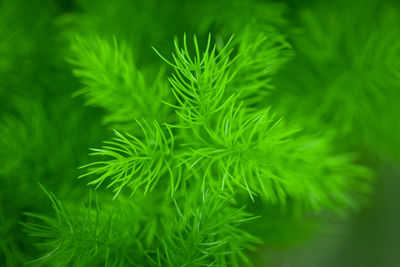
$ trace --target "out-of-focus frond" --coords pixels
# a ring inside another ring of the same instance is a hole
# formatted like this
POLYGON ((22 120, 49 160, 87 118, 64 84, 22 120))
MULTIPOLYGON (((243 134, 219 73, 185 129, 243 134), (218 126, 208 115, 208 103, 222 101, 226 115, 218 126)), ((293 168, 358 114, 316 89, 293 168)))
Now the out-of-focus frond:
POLYGON ((187 197, 180 207, 175 201, 177 215, 171 220, 163 222, 166 229, 162 242, 162 246, 157 250, 157 260, 152 261, 154 265, 163 266, 241 266, 245 263, 250 263, 245 251, 250 249, 256 244, 260 242, 258 238, 250 234, 241 228, 245 222, 256 219, 242 209, 235 207, 230 199, 220 196, 216 196, 204 191, 201 197, 195 195, 191 195, 187 197))
POLYGON ((118 200, 118 205, 105 205, 104 200, 100 205, 97 197, 93 198, 91 193, 88 203, 79 207, 70 206, 65 204, 59 200, 51 193, 42 187, 42 188, 51 201, 55 215, 51 216, 26 212, 25 215, 28 216, 27 222, 22 223, 29 235, 37 240, 36 246, 40 250, 44 252, 43 256, 31 261, 31 263, 46 263, 55 266, 86 266, 99 264, 109 266, 120 266, 125 264, 142 266, 140 258, 143 257, 143 248, 139 242, 140 233, 139 228, 142 214, 138 214, 131 201, 118 200), (133 217, 131 213, 136 214, 133 217))
POLYGON ((104 108, 107 112, 105 119, 105 123, 110 123, 115 127, 119 129, 139 132, 140 130, 134 120, 143 118, 151 120, 156 119, 161 122, 166 121, 168 114, 166 107, 161 101, 165 99, 168 89, 163 80, 163 73, 161 70, 156 78, 155 76, 152 83, 148 83, 145 79, 144 75, 138 70, 134 63, 130 48, 123 42, 117 43, 115 37, 112 43, 98 37, 90 38, 76 37, 71 46, 72 56, 68 61, 75 66, 74 74, 80 78, 85 87, 77 92, 77 94, 85 94, 88 104, 104 108))

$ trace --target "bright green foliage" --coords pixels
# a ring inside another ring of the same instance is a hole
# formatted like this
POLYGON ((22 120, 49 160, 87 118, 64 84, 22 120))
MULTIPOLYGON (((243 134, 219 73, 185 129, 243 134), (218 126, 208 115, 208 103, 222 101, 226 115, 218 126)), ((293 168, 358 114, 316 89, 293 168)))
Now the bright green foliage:
POLYGON ((25 263, 35 266, 253 266, 260 251, 267 248, 269 258, 276 257, 275 248, 281 249, 300 244, 331 216, 336 220, 364 204, 373 191, 371 181, 383 160, 398 161, 399 154, 400 8, 395 2, 382 4, 378 0, 356 1, 285 1, 277 3, 268 0, 198 1, 124 0, 106 1, 4 0, 0 7, 0 266, 20 266, 25 263))
MULTIPOLYGON (((253 201, 255 196, 259 196, 273 203, 285 205, 289 197, 295 199, 300 207, 317 210, 324 206, 332 208, 355 204, 349 194, 352 188, 362 188, 362 184, 358 186, 356 180, 368 176, 367 170, 359 166, 351 164, 352 159, 345 155, 337 155, 333 154, 326 140, 306 137, 296 134, 299 130, 288 126, 280 119, 275 118, 268 109, 257 111, 245 107, 246 101, 240 102, 235 100, 240 93, 230 95, 224 92, 241 69, 233 68, 235 59, 230 60, 229 56, 232 52, 229 43, 217 51, 217 46, 210 46, 210 37, 202 54, 196 39, 194 38, 195 57, 191 58, 185 37, 182 50, 175 41, 174 64, 166 60, 175 70, 170 80, 172 92, 177 100, 177 105, 169 104, 177 113, 182 122, 170 126, 176 129, 174 133, 170 132, 170 137, 166 137, 156 122, 155 131, 148 127, 143 127, 143 141, 129 134, 125 136, 117 132, 115 142, 109 142, 101 149, 95 149, 92 155, 112 157, 106 161, 102 160, 85 166, 90 168, 89 172, 81 177, 94 174, 98 175, 90 184, 101 185, 105 179, 110 179, 108 187, 113 186, 118 195, 124 186, 130 187, 133 193, 140 187, 144 187, 145 192, 153 189, 158 180, 169 179, 172 193, 178 189, 182 179, 181 164, 187 167, 183 171, 184 183, 202 183, 202 188, 211 187, 213 191, 229 190, 233 193, 245 190, 253 201), (179 136, 175 145, 173 134, 179 136), (168 145, 174 144, 175 149, 168 145)), ((241 58, 241 65, 246 65, 246 53, 242 55, 239 50, 238 58, 241 58)))
POLYGON ((179 178, 172 169, 173 161, 170 160, 173 147, 173 137, 166 137, 160 126, 155 120, 153 129, 146 124, 143 126, 137 122, 143 131, 144 142, 128 133, 125 136, 115 130, 116 137, 111 141, 106 141, 102 149, 93 149, 92 156, 104 156, 113 158, 107 161, 95 162, 82 167, 91 169, 87 174, 80 176, 80 178, 94 174, 99 175, 99 177, 88 184, 96 184, 98 188, 106 179, 110 178, 113 181, 109 183, 108 187, 115 186, 116 196, 125 185, 132 189, 132 195, 139 187, 144 187, 145 192, 152 190, 159 179, 165 174, 169 174, 171 181, 171 189, 175 190, 174 180, 179 178))
POLYGON ((240 229, 240 225, 250 220, 254 220, 245 211, 230 206, 230 201, 225 197, 216 197, 206 193, 199 199, 195 197, 188 198, 181 202, 184 207, 183 211, 179 206, 178 202, 174 201, 174 207, 159 209, 147 209, 138 205, 143 201, 151 201, 156 199, 143 199, 139 196, 132 199, 121 197, 110 202, 111 199, 101 195, 91 193, 87 204, 77 207, 66 205, 42 187, 44 191, 51 201, 55 216, 46 216, 28 212, 24 214, 30 218, 23 224, 30 237, 43 239, 40 243, 35 244, 38 248, 50 252, 30 262, 48 263, 54 266, 63 266, 67 265, 80 266, 94 265, 118 266, 123 265, 146 266, 211 266, 229 265, 238 266, 239 262, 239 257, 243 260, 248 261, 247 257, 242 250, 250 248, 257 238, 240 229), (157 213, 160 218, 154 217, 157 213))
POLYGON ((212 195, 204 190, 202 198, 196 198, 194 203, 190 199, 186 200, 182 208, 175 202, 178 215, 174 220, 165 222, 164 226, 168 234, 162 241, 163 245, 163 249, 157 251, 158 266, 224 266, 228 265, 235 266, 239 266, 240 261, 249 262, 244 250, 251 248, 250 244, 253 244, 259 240, 240 228, 240 226, 250 220, 256 219, 250 217, 243 209, 239 209, 232 207, 227 198, 222 196, 217 197, 212 195))
POLYGON ((289 127, 280 119, 276 119, 269 110, 257 112, 244 111, 243 107, 238 107, 236 111, 231 110, 219 118, 214 127, 210 128, 207 135, 208 140, 201 139, 187 143, 191 151, 186 153, 187 158, 185 162, 196 175, 203 177, 216 189, 228 188, 233 192, 239 192, 243 188, 252 199, 256 196, 260 196, 267 201, 285 206, 288 199, 294 198, 299 207, 318 209, 322 206, 327 206, 334 209, 348 205, 355 205, 350 193, 353 188, 362 188, 364 181, 356 181, 360 178, 369 177, 369 173, 366 168, 352 164, 353 158, 348 155, 334 154, 330 144, 325 138, 312 138, 299 135, 298 129, 289 127), (197 170, 205 170, 204 174, 197 170), (337 192, 333 195, 329 192, 337 192))
MULTIPOLYGON (((183 44, 184 48, 180 48, 176 40, 175 45, 174 63, 164 60, 174 68, 175 72, 169 80, 171 84, 173 93, 179 105, 171 105, 176 109, 179 117, 190 124, 205 124, 208 120, 225 106, 222 102, 226 86, 231 81, 231 76, 228 70, 233 61, 229 59, 231 52, 228 45, 224 47, 217 53, 217 46, 210 47, 211 40, 209 36, 204 54, 200 55, 199 47, 195 36, 194 43, 196 56, 192 58, 188 51, 185 35, 183 44)), ((230 98, 225 100, 225 104, 230 104, 230 98)))

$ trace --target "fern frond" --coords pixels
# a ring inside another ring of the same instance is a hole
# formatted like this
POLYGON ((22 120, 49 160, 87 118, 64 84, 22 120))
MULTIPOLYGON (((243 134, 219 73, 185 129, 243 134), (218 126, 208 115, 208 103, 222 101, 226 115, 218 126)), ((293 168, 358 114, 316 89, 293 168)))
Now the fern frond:
POLYGON ((96 185, 97 189, 104 181, 108 181, 107 188, 113 187, 116 197, 124 187, 128 187, 132 190, 132 195, 140 188, 144 188, 145 192, 151 191, 157 184, 163 175, 170 175, 171 194, 175 190, 180 181, 179 171, 176 171, 173 165, 173 155, 172 155, 174 143, 172 132, 167 128, 169 136, 166 135, 160 125, 155 120, 151 128, 144 120, 143 126, 140 122, 136 122, 142 130, 144 138, 142 140, 128 133, 122 134, 118 131, 114 131, 116 136, 112 141, 106 141, 104 146, 100 149, 92 149, 91 156, 100 156, 106 159, 80 167, 89 170, 86 174, 79 176, 81 178, 92 175, 100 176, 87 184, 92 185, 96 185))
MULTIPOLYGON (((217 192, 226 188, 233 193, 239 188, 247 192, 252 200, 257 195, 270 202, 284 206, 291 199, 297 199, 300 208, 317 210, 328 207, 333 209, 339 205, 353 206, 355 202, 351 196, 352 190, 363 190, 362 181, 370 176, 368 170, 354 163, 353 159, 343 155, 336 155, 330 144, 329 136, 305 135, 275 116, 267 109, 261 109, 253 105, 258 101, 251 101, 251 88, 245 98, 240 98, 241 92, 226 91, 227 86, 233 86, 236 78, 240 81, 240 68, 235 72, 235 62, 228 63, 219 68, 224 70, 220 77, 225 77, 227 82, 206 87, 214 88, 214 96, 219 96, 215 102, 213 98, 205 98, 207 102, 202 102, 201 89, 196 82, 209 73, 208 68, 214 73, 214 65, 218 64, 218 57, 208 56, 208 45, 204 54, 205 62, 214 59, 214 64, 196 66, 195 62, 203 62, 195 39, 196 58, 191 59, 184 37, 184 46, 182 50, 175 43, 178 56, 174 55, 175 63, 171 63, 177 74, 172 77, 171 84, 180 105, 177 112, 185 112, 181 116, 184 122, 190 122, 190 127, 181 130, 182 149, 179 160, 189 169, 188 174, 201 184, 203 189, 207 187, 217 192), (212 103, 212 117, 204 107, 203 103, 212 103), (195 124, 192 115, 203 123, 195 124), (225 97, 218 95, 218 92, 225 92, 225 97), (360 184, 354 186, 354 183, 360 179, 360 184), (222 98, 230 100, 221 103, 222 98), (207 119, 201 116, 208 114, 207 119), (187 75, 181 80, 182 75, 187 75), (202 70, 196 72, 196 68, 202 70)), ((241 61, 238 66, 242 66, 243 74, 254 72, 256 77, 263 77, 264 70, 258 67, 258 61, 249 56, 256 56, 250 52, 237 55, 236 62, 241 61)), ((246 85, 254 84, 256 89, 260 89, 256 79, 246 85)), ((272 65, 276 56, 271 56, 270 60, 272 65)), ((222 50, 233 51, 225 46, 222 50)), ((178 128, 185 125, 177 124, 178 128)))
POLYGON ((257 33, 256 35, 252 29, 248 26, 237 39, 235 43, 237 47, 238 53, 237 59, 232 67, 235 73, 228 91, 232 93, 238 94, 238 98, 246 102, 247 105, 255 105, 264 101, 274 87, 272 81, 275 74, 291 57, 291 47, 289 43, 284 40, 278 39, 273 34, 257 33))
POLYGON ((247 264, 251 263, 245 252, 261 241, 256 237, 243 230, 242 227, 247 221, 257 219, 244 211, 244 209, 235 207, 229 197, 216 196, 205 190, 201 198, 195 195, 189 196, 180 206, 176 201, 177 216, 163 224, 166 229, 161 248, 157 250, 158 266, 224 266, 228 265, 233 266, 242 266, 243 263, 247 264))
POLYGON ((359 190, 365 193, 369 191, 363 189, 364 179, 370 176, 369 170, 354 163, 353 159, 345 155, 336 155, 330 146, 328 141, 323 138, 302 136, 300 129, 288 126, 285 121, 276 117, 269 109, 257 112, 253 112, 240 105, 237 109, 232 106, 227 112, 222 112, 213 128, 208 130, 209 138, 201 140, 194 140, 185 145, 189 150, 183 154, 185 164, 192 172, 194 176, 201 180, 203 187, 208 186, 215 191, 227 189, 233 193, 243 191, 248 193, 251 199, 259 196, 268 202, 285 206, 290 199, 295 199, 300 209, 311 209, 318 210, 325 207, 334 209, 338 206, 353 206, 355 202, 352 198, 352 190, 359 190))
POLYGON ((166 84, 163 80, 163 71, 161 70, 156 78, 155 76, 152 83, 147 82, 143 73, 135 66, 130 49, 125 42, 118 43, 114 37, 112 43, 98 37, 88 38, 78 36, 74 40, 71 45, 72 56, 67 60, 75 67, 74 73, 81 81, 86 86, 75 94, 84 94, 87 98, 87 104, 104 108, 108 113, 105 118, 105 123, 110 123, 115 127, 123 130, 140 131, 136 126, 135 120, 145 118, 149 120, 157 119, 161 122, 167 121, 168 113, 166 107, 161 101, 167 99, 168 88, 166 84))
POLYGON ((55 266, 85 266, 97 264, 103 264, 113 266, 120 266, 126 264, 132 265, 137 263, 140 267, 140 259, 143 255, 143 249, 135 238, 138 238, 139 234, 138 230, 140 226, 140 214, 136 214, 135 220, 132 219, 131 212, 136 212, 131 203, 122 201, 119 201, 118 205, 112 205, 108 207, 104 204, 104 200, 100 207, 97 197, 93 197, 91 192, 88 204, 79 208, 66 205, 41 186, 43 190, 51 202, 54 212, 54 216, 50 216, 27 212, 25 214, 28 218, 28 222, 22 223, 27 233, 32 237, 38 240, 36 244, 39 250, 44 251, 44 255, 31 261, 30 263, 45 263, 55 266))
POLYGON ((231 79, 231 74, 228 70, 234 59, 230 59, 232 50, 229 46, 231 40, 228 41, 226 45, 219 50, 216 45, 211 46, 211 36, 208 37, 207 45, 203 53, 200 53, 199 44, 195 35, 193 41, 194 41, 195 55, 192 57, 187 46, 186 35, 184 35, 183 42, 183 48, 180 47, 177 39, 175 39, 175 54, 173 54, 173 62, 168 61, 159 53, 155 50, 158 55, 167 63, 174 68, 175 72, 169 80, 172 87, 172 92, 178 103, 177 105, 168 104, 176 109, 178 115, 186 122, 193 124, 203 124, 230 102, 230 99, 224 99, 224 93, 227 85, 231 79))

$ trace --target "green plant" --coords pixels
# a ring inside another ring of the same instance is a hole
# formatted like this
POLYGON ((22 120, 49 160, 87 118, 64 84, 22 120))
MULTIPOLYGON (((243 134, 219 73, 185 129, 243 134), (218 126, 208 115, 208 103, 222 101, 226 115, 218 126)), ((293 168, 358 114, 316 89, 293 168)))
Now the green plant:
POLYGON ((369 199, 381 155, 398 161, 398 140, 388 133, 398 133, 397 114, 399 63, 398 29, 389 29, 389 23, 397 21, 398 8, 381 7, 370 27, 362 26, 353 16, 365 19, 377 5, 371 0, 361 8, 356 4, 332 3, 274 3, 267 1, 172 1, 170 5, 158 0, 142 1, 93 1, 77 0, 71 3, 45 0, 31 5, 44 10, 37 20, 31 11, 23 22, 12 23, 14 17, 23 14, 24 1, 6 1, 1 3, 0 36, 6 37, 0 44, 0 75, 10 78, 0 80, 0 265, 15 266, 22 264, 57 266, 240 266, 256 264, 256 252, 265 246, 286 248, 297 244, 317 229, 326 214, 340 218, 363 205, 369 199), (393 141, 380 141, 374 146, 371 141, 383 137, 393 141), (298 15, 287 16, 287 10, 299 11, 298 15), (88 156, 86 147, 97 147, 88 156))
MULTIPOLYGON (((257 239, 236 227, 245 218, 229 218, 230 214, 237 216, 242 212, 227 204, 220 203, 219 194, 227 194, 231 196, 246 194, 253 202, 257 197, 268 203, 285 206, 288 201, 296 202, 296 209, 319 210, 323 207, 335 210, 356 204, 351 194, 364 188, 366 184, 361 179, 369 176, 366 169, 353 163, 351 157, 332 153, 326 138, 301 135, 301 130, 289 126, 272 114, 269 108, 264 110, 255 106, 256 101, 252 100, 253 93, 234 90, 247 69, 239 67, 253 64, 251 56, 238 50, 235 57, 229 41, 225 46, 212 45, 209 36, 205 50, 201 52, 195 36, 194 41, 195 56, 191 57, 185 36, 182 49, 175 41, 174 63, 162 58, 175 70, 170 79, 171 90, 176 102, 164 104, 175 110, 176 116, 171 122, 159 120, 149 121, 143 116, 138 116, 133 124, 143 132, 137 136, 116 131, 114 141, 106 141, 102 149, 93 149, 92 156, 100 156, 99 160, 83 167, 89 171, 80 177, 94 177, 88 184, 98 187, 105 183, 114 190, 116 198, 126 186, 130 189, 130 195, 134 196, 138 190, 145 195, 161 195, 165 202, 186 203, 190 194, 194 202, 184 216, 177 205, 178 213, 153 214, 167 230, 165 236, 159 237, 159 252, 153 257, 149 254, 149 262, 172 266, 214 264, 239 264, 236 254, 246 259, 241 249, 247 247, 246 243, 256 243, 257 239), (201 204, 195 199, 207 198, 213 199, 210 204, 204 199, 201 204), (232 229, 219 226, 220 222, 224 225, 233 223, 232 229), (232 246, 227 253, 223 251, 226 244, 232 246), (236 244, 225 238, 234 238, 236 244)), ((121 56, 128 54, 125 47, 119 49, 115 41, 113 48, 105 41, 96 38, 96 48, 101 52, 95 53, 87 49, 82 38, 76 40, 81 46, 72 45, 74 51, 80 49, 76 59, 72 61, 78 68, 74 73, 90 86, 86 91, 90 102, 106 107, 113 106, 116 100, 122 109, 140 107, 138 96, 127 102, 128 96, 120 98, 119 93, 126 91, 134 94, 144 87, 128 81, 138 81, 137 73, 132 66, 128 58, 121 56), (116 67, 122 67, 121 71, 112 71, 116 67), (117 80, 115 75, 123 77, 117 80)), ((156 107, 160 105, 150 89, 157 90, 156 86, 141 92, 141 97, 152 101, 156 107)), ((30 234, 47 237, 40 227, 30 227, 30 234)), ((75 254, 68 257, 81 262, 91 262, 92 258, 83 261, 84 255, 75 254)), ((62 251, 67 244, 62 243, 60 248, 50 243, 49 247, 62 251)), ((57 213, 64 213, 62 207, 54 205, 57 213)), ((146 264, 135 258, 131 263, 146 264)), ((251 81, 247 81, 250 91, 257 86, 251 86, 251 81)), ((130 121, 120 116, 115 121, 130 121)), ((156 233, 163 232, 159 228, 155 228, 156 233)), ((48 242, 53 242, 53 238, 47 238, 48 242)), ((92 250, 98 244, 91 244, 92 250)), ((79 247, 73 250, 83 251, 79 247)), ((139 108, 142 112, 148 110, 139 108)))

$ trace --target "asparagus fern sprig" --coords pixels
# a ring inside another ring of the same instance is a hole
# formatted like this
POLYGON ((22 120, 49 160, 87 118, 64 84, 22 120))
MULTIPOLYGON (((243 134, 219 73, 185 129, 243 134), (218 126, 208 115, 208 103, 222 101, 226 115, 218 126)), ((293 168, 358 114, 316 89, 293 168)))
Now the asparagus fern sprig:
MULTIPOLYGON (((245 193, 254 201, 255 197, 260 197, 266 201, 285 206, 289 200, 297 200, 301 208, 317 210, 324 208, 334 209, 343 205, 352 207, 355 203, 351 195, 351 191, 359 179, 370 175, 366 169, 353 163, 351 157, 333 152, 328 136, 318 136, 302 135, 300 128, 289 125, 285 120, 276 116, 270 109, 257 106, 251 97, 239 97, 242 92, 226 91, 228 87, 237 85, 242 76, 238 75, 243 68, 254 64, 253 54, 243 51, 232 45, 230 39, 225 46, 211 46, 211 41, 209 36, 204 53, 200 52, 198 41, 194 38, 194 56, 191 56, 185 36, 182 49, 175 40, 175 51, 172 62, 159 55, 175 70, 170 79, 171 91, 176 100, 175 104, 167 103, 178 115, 167 127, 169 134, 168 139, 156 122, 155 131, 148 127, 142 127, 142 134, 138 136, 116 132, 117 138, 92 154, 106 159, 84 166, 89 171, 81 177, 97 175, 89 184, 99 185, 109 179, 108 187, 113 187, 117 194, 125 187, 131 188, 132 195, 141 186, 147 193, 159 183, 166 184, 172 194, 184 188, 200 185, 201 191, 208 187, 214 192, 229 190, 232 194, 245 193), (241 64, 235 65, 236 60, 241 64)), ((263 77, 263 69, 254 68, 261 73, 254 77, 263 77)), ((258 88, 259 80, 254 79, 255 87, 249 88, 258 88)))
POLYGON ((173 148, 174 142, 171 130, 167 126, 165 131, 155 120, 152 128, 144 120, 144 124, 137 122, 143 133, 143 141, 128 133, 123 134, 115 130, 116 137, 111 141, 104 141, 105 145, 100 149, 92 149, 91 156, 97 156, 106 157, 108 160, 91 163, 82 167, 90 170, 86 174, 79 176, 82 178, 91 175, 98 175, 98 178, 88 183, 90 185, 96 185, 96 189, 106 180, 111 180, 107 187, 113 187, 115 192, 116 197, 125 186, 131 188, 133 195, 139 188, 143 187, 146 192, 151 191, 163 175, 170 175, 172 193, 179 183, 178 174, 180 172, 171 166, 173 162, 173 148), (164 133, 167 131, 169 136, 164 133))

